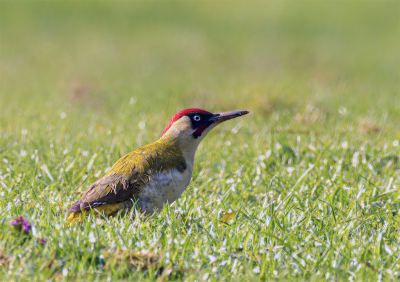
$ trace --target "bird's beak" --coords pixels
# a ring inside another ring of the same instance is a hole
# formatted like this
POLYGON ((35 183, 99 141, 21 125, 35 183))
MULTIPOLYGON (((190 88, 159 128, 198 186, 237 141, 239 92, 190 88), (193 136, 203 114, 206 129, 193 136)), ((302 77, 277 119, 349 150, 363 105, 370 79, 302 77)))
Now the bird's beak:
POLYGON ((230 112, 225 112, 213 114, 213 115, 210 119, 211 122, 212 120, 212 123, 218 124, 231 119, 248 114, 250 112, 248 111, 228 111, 230 112))

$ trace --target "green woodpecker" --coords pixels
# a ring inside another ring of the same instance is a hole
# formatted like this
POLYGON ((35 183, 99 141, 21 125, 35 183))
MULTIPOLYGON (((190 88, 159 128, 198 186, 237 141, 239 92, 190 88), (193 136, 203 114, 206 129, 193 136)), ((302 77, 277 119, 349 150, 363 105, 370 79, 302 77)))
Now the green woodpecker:
POLYGON ((194 158, 197 147, 212 128, 225 121, 247 114, 249 111, 233 111, 214 114, 204 110, 191 108, 178 112, 170 121, 159 140, 131 152, 119 159, 103 177, 99 179, 83 194, 82 198, 72 205, 68 210, 70 214, 67 220, 67 226, 77 221, 82 221, 81 215, 82 211, 87 217, 91 208, 96 212, 108 216, 113 216, 119 213, 124 214, 136 206, 142 213, 151 214, 156 210, 161 210, 166 203, 173 203, 183 192, 190 182, 192 175, 194 158))

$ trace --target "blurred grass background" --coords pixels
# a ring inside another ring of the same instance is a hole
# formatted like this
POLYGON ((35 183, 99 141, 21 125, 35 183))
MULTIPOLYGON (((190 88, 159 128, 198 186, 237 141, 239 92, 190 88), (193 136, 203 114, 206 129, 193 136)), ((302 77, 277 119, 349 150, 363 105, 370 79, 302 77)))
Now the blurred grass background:
POLYGON ((271 113, 276 107, 296 112, 297 108, 312 101, 336 115, 339 107, 346 107, 352 114, 377 118, 383 112, 399 114, 399 10, 397 1, 371 2, 276 2, 256 3, 234 2, 199 3, 171 2, 166 3, 146 2, 61 2, 55 3, 34 1, 30 2, 1 1, 1 98, 2 128, 17 121, 15 114, 32 115, 45 111, 73 111, 84 108, 84 114, 110 118, 119 112, 128 112, 129 119, 141 114, 155 114, 156 131, 161 131, 167 122, 166 118, 182 108, 201 107, 216 111, 235 108, 249 108, 256 111, 254 116, 271 113), (131 97, 137 100, 134 107, 126 109, 131 97))
POLYGON ((102 137, 104 144, 110 143, 113 136, 126 143, 125 153, 137 145, 143 145, 157 138, 174 113, 184 108, 197 107, 213 111, 248 109, 253 113, 251 118, 255 123, 246 125, 254 131, 268 130, 272 127, 271 114, 277 113, 285 123, 282 127, 287 130, 310 130, 309 123, 304 123, 304 116, 311 110, 317 110, 322 119, 313 128, 320 125, 333 131, 349 120, 357 127, 371 124, 387 128, 386 133, 393 134, 397 131, 400 112, 399 71, 399 9, 396 1, 359 3, 355 2, 259 2, 255 3, 235 2, 196 3, 174 2, 163 3, 153 2, 58 2, 54 3, 37 1, 27 2, 1 1, 1 78, 0 131, 12 130, 18 132, 24 128, 40 133, 38 137, 54 132, 75 130, 73 134, 85 134, 84 141, 89 138, 87 126, 98 127, 100 133, 112 131, 110 135, 102 137), (138 123, 145 120, 150 131, 137 137, 138 123), (44 120, 48 130, 40 123, 31 123, 35 120, 44 120), (59 114, 64 112, 68 118, 61 120, 59 114), (138 144, 131 144, 132 137, 138 144))
MULTIPOLYGON (((19 251, 6 244, 10 239, 7 222, 19 214, 30 215, 35 221, 39 234, 64 244, 64 252, 55 243, 43 253, 43 261, 56 249, 63 264, 52 269, 80 269, 79 251, 68 236, 86 238, 92 228, 71 230, 71 236, 59 232, 68 205, 79 197, 73 191, 82 191, 123 154, 157 139, 173 115, 183 108, 200 107, 213 112, 248 109, 252 114, 217 128, 206 138, 198 152, 192 184, 171 210, 185 209, 190 199, 196 199, 195 205, 187 207, 191 216, 209 208, 221 210, 221 198, 234 207, 243 205, 260 213, 253 216, 264 219, 268 210, 257 201, 262 193, 272 193, 279 202, 295 189, 299 194, 299 211, 305 201, 316 205, 314 190, 322 198, 332 196, 332 208, 344 218, 360 210, 364 213, 378 212, 398 204, 398 192, 388 196, 393 202, 384 201, 373 207, 362 204, 373 198, 392 184, 395 190, 399 184, 398 143, 400 136, 400 13, 398 1, 334 1, 200 2, 58 1, 0 1, 0 140, 2 215, 0 249, 10 253, 19 251), (343 178, 321 189, 327 172, 319 168, 304 188, 295 183, 309 166, 320 161, 322 155, 331 175, 343 165, 343 178), (359 191, 337 192, 346 185, 353 187, 367 187, 368 193, 360 197, 359 191), (247 184, 225 198, 233 181, 240 181, 240 176, 247 184), (11 205, 16 198, 31 202, 33 206, 11 205), (267 160, 260 174, 259 157, 267 160), (368 162, 358 166, 358 153, 368 162)), ((344 247, 360 261, 369 262, 378 269, 400 269, 381 248, 375 253, 360 255, 356 252, 375 245, 364 237, 375 239, 385 222, 396 221, 396 216, 389 215, 385 218, 351 231, 364 242, 351 245, 345 233, 331 249, 344 247)), ((292 240, 294 250, 307 249, 319 261, 309 269, 307 264, 297 277, 322 279, 328 270, 341 278, 349 276, 347 270, 356 271, 349 260, 334 270, 334 253, 318 258, 322 251, 313 245, 303 245, 307 233, 293 229, 292 240), (329 261, 320 267, 319 259, 329 261)), ((200 253, 216 246, 202 237, 202 230, 197 230, 198 242, 185 251, 176 246, 175 258, 199 269, 194 280, 212 271, 206 257, 202 263, 191 259, 190 248, 200 248, 200 253)), ((293 256, 281 260, 264 256, 260 279, 286 271, 280 278, 296 277, 285 261, 299 263, 293 256)), ((166 251, 172 248, 158 237, 166 214, 162 214, 137 232, 146 232, 135 237, 142 246, 153 231, 159 249, 166 251)), ((254 219, 235 233, 227 233, 238 246, 257 220, 254 219)), ((336 219, 327 206, 325 232, 336 235, 336 219)), ((396 252, 398 225, 394 224, 385 244, 396 252)), ((272 238, 288 235, 275 226, 268 238, 271 249, 283 243, 272 238)), ((378 272, 363 264, 363 278, 378 277, 378 272)), ((168 236, 175 236, 182 226, 174 223, 164 230, 168 236)), ((292 211, 288 209, 274 215, 283 223, 292 211)), ((25 269, 27 277, 41 273, 33 266, 25 269)), ((230 265, 220 277, 236 276, 230 265)), ((262 245, 255 244, 250 250, 257 254, 262 245)), ((133 231, 129 229, 124 235, 130 240, 133 231)), ((102 248, 110 248, 111 242, 102 242, 102 248)), ((29 256, 19 258, 29 266, 29 256)), ((215 223, 210 215, 210 223, 201 223, 206 227, 215 223)), ((10 277, 19 277, 15 267, 10 277)))

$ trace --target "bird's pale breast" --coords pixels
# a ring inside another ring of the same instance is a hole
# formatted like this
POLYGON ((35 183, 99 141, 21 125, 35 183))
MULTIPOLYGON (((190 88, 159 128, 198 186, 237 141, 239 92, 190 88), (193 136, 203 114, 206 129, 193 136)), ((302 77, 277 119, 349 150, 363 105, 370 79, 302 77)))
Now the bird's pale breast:
POLYGON ((148 183, 143 187, 138 195, 137 200, 137 204, 141 211, 142 212, 146 212, 146 214, 152 214, 156 208, 160 211, 165 203, 173 203, 183 192, 186 188, 190 182, 192 174, 192 167, 188 166, 182 173, 177 169, 173 169, 166 171, 157 173, 153 175, 148 183))

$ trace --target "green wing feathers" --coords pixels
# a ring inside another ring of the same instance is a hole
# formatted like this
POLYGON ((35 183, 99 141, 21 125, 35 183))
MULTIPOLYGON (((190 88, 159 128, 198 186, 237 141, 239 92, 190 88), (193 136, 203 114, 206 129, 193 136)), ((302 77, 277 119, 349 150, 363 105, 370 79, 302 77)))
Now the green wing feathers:
MULTIPOLYGON (((175 168, 182 172, 186 169, 186 162, 180 150, 176 147, 159 140, 155 142, 140 148, 127 154, 117 161, 110 170, 101 178, 96 181, 84 194, 81 199, 72 205, 68 211, 72 214, 68 219, 71 224, 79 220, 80 216, 81 210, 89 210, 90 207, 102 210, 100 207, 107 206, 136 198, 142 189, 155 173, 162 171, 166 171, 175 168)), ((105 215, 109 215, 113 208, 109 211, 104 209, 105 215)))

